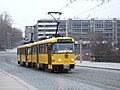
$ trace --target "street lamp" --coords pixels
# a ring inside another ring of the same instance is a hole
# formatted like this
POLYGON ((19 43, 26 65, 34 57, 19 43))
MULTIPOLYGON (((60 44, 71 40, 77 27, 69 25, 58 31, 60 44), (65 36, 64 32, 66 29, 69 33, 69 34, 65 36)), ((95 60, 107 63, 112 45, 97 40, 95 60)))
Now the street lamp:
POLYGON ((82 39, 80 37, 80 63, 82 63, 82 39))

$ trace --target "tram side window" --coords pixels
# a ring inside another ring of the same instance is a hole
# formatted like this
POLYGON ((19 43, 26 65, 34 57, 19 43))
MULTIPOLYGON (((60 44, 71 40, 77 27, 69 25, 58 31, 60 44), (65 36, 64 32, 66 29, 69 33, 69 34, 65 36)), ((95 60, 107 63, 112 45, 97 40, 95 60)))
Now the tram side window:
POLYGON ((44 53, 44 45, 39 45, 39 53, 44 53))
POLYGON ((45 44, 44 47, 44 53, 47 53, 47 44, 45 44))
POLYGON ((33 54, 37 54, 37 47, 35 46, 33 46, 33 54))
POLYGON ((23 55, 25 55, 25 47, 23 50, 23 55))
POLYGON ((20 49, 20 53, 22 56, 22 49, 20 49))
POLYGON ((40 54, 44 54, 47 53, 47 44, 41 44, 43 45, 39 45, 39 52, 40 54))
POLYGON ((20 55, 20 49, 17 50, 17 55, 20 55))
POLYGON ((39 45, 39 54, 43 53, 42 52, 42 45, 39 45))
POLYGON ((28 55, 31 54, 31 48, 27 48, 27 53, 28 55))
POLYGON ((25 48, 21 49, 21 54, 24 55, 25 55, 25 49, 23 49, 25 48))

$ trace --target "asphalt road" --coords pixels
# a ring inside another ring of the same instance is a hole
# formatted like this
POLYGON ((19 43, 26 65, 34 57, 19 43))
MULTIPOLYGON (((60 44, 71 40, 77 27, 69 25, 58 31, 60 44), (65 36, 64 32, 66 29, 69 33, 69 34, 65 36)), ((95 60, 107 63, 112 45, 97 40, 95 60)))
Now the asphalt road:
POLYGON ((39 71, 38 69, 32 68, 23 67, 18 65, 16 60, 17 58, 16 54, 15 53, 13 54, 0 54, 0 68, 11 74, 12 74, 20 78, 26 82, 32 85, 40 90, 119 90, 120 88, 120 71, 115 70, 99 69, 95 68, 81 67, 77 67, 76 65, 75 69, 67 73, 51 73, 43 71, 39 71))

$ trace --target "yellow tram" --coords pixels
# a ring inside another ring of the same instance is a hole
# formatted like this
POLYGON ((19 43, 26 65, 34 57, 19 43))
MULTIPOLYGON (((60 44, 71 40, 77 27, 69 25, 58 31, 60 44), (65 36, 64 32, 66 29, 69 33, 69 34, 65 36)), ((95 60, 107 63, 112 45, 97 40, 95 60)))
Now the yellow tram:
POLYGON ((26 44, 18 47, 17 50, 17 56, 18 64, 20 64, 21 66, 25 66, 28 65, 26 66, 31 67, 32 58, 31 57, 32 53, 31 52, 31 48, 32 44, 30 43, 31 44, 26 44))
POLYGON ((66 71, 66 72, 72 69, 74 69, 75 65, 75 54, 74 43, 74 39, 69 37, 56 37, 58 38, 54 38, 46 39, 41 41, 35 42, 31 44, 28 44, 18 47, 18 64, 23 65, 25 65, 29 67, 36 67, 42 69, 53 71, 66 71))

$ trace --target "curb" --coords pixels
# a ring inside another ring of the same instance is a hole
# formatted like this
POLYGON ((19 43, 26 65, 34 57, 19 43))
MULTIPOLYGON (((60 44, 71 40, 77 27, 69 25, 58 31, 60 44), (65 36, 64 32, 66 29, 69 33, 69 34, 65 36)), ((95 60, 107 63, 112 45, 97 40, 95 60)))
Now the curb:
POLYGON ((38 89, 34 87, 31 85, 30 85, 26 82, 22 80, 18 77, 8 73, 5 71, 1 69, 0 70, 0 71, 9 76, 18 82, 25 87, 30 90, 38 90, 38 89))
POLYGON ((120 71, 120 69, 114 68, 106 68, 102 67, 90 66, 78 65, 74 65, 80 67, 84 67, 95 68, 102 69, 115 70, 120 71))

